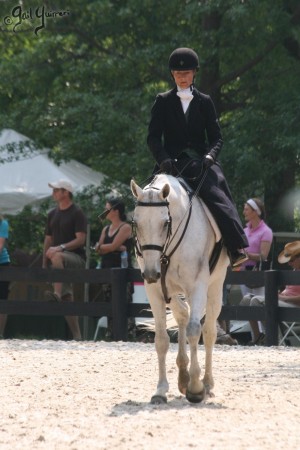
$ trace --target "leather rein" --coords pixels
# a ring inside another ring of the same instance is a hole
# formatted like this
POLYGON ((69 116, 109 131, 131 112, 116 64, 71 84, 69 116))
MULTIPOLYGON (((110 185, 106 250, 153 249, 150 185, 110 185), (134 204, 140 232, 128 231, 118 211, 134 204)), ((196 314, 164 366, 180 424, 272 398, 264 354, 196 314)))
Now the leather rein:
POLYGON ((179 228, 181 221, 172 238, 172 218, 170 214, 168 201, 156 202, 151 203, 138 201, 136 202, 136 206, 147 207, 168 207, 168 227, 166 240, 163 246, 152 244, 148 244, 141 246, 138 240, 136 230, 136 224, 132 218, 132 226, 133 234, 135 238, 135 248, 138 256, 143 258, 142 251, 147 250, 156 250, 161 252, 160 260, 161 264, 161 284, 165 302, 170 303, 171 299, 168 295, 166 284, 166 276, 170 261, 171 256, 173 255, 179 246, 186 232, 190 219, 192 211, 192 199, 193 195, 189 192, 190 203, 188 215, 184 228, 180 237, 176 244, 169 254, 166 253, 179 228))

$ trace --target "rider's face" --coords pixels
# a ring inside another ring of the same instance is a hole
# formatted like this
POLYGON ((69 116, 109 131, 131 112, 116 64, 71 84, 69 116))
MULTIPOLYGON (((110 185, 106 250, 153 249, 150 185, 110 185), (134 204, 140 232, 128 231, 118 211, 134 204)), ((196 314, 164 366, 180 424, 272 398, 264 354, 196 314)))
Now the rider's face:
POLYGON ((176 70, 171 72, 174 78, 176 84, 182 89, 186 89, 190 87, 193 83, 194 78, 196 71, 196 70, 176 71, 176 70))

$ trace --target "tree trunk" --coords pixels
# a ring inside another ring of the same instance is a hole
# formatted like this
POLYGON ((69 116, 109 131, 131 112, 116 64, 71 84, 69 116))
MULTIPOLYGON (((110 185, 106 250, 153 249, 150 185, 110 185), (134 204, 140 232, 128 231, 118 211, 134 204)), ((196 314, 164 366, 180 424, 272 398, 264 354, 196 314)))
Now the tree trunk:
POLYGON ((294 207, 295 209, 294 199, 292 195, 295 185, 295 169, 293 161, 291 161, 290 166, 285 168, 272 179, 265 187, 265 203, 268 215, 267 218, 267 222, 274 232, 283 231, 294 231, 295 227, 294 214, 294 207), (290 197, 286 194, 291 193, 290 197))
POLYGON ((212 48, 215 50, 213 54, 207 57, 203 62, 203 67, 201 64, 201 54, 200 57, 200 73, 201 75, 200 90, 212 97, 219 117, 221 110, 221 92, 220 88, 214 89, 220 77, 219 68, 219 61, 218 48, 219 44, 217 40, 214 38, 216 30, 220 29, 221 21, 221 17, 217 11, 213 11, 203 17, 202 23, 203 31, 206 37, 206 48, 212 48))

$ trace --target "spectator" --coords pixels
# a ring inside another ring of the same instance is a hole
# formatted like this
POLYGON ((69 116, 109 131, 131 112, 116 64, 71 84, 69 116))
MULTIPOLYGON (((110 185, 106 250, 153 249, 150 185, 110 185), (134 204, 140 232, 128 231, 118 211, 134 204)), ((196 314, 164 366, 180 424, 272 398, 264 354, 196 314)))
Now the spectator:
MULTIPOLYGON (((284 249, 280 254, 278 258, 279 263, 288 263, 294 271, 300 270, 300 240, 286 244, 284 249)), ((287 285, 283 291, 278 294, 278 305, 288 307, 300 307, 300 285, 287 285)), ((258 321, 250 321, 250 325, 252 330, 253 338, 248 345, 260 345, 264 343, 265 338, 265 334, 259 331, 258 321)), ((242 300, 240 304, 243 306, 264 306, 265 302, 264 296, 256 296, 247 294, 242 300)))
MULTIPOLYGON (((107 200, 105 207, 105 212, 100 215, 100 219, 106 219, 111 222, 110 225, 105 226, 102 231, 98 242, 94 248, 101 257, 101 268, 114 268, 122 266, 121 256, 122 252, 126 260, 125 261, 125 266, 131 267, 132 232, 131 226, 126 222, 125 205, 121 198, 114 198, 112 197, 107 200)), ((104 284, 102 288, 104 298, 107 302, 111 300, 111 286, 108 284, 104 284)), ((128 301, 132 301, 133 286, 130 282, 128 285, 128 301)), ((106 337, 111 337, 112 332, 111 329, 112 326, 110 318, 108 321, 108 328, 106 333, 106 337)), ((129 323, 129 332, 132 333, 134 328, 134 321, 129 323)))
MULTIPOLYGON (((74 268, 85 268, 85 247, 87 228, 87 219, 81 209, 73 203, 73 187, 69 181, 61 180, 57 182, 49 183, 49 187, 53 189, 53 198, 57 203, 57 207, 50 211, 47 218, 47 223, 45 233, 43 257, 43 267, 47 268, 49 264, 55 269, 74 268)), ((72 284, 55 282, 54 285, 54 292, 50 291, 46 292, 46 299, 50 301, 74 301, 73 290, 72 284)), ((74 340, 81 340, 81 333, 77 316, 66 316, 66 320, 71 331, 74 340)))
MULTIPOLYGON (((7 244, 7 240, 9 235, 9 226, 8 221, 4 219, 4 218, 0 213, 0 267, 10 266, 10 259, 6 244, 7 244)), ((0 281, 0 300, 7 300, 9 292, 9 281, 0 281)), ((0 339, 4 338, 4 333, 7 320, 7 314, 0 314, 0 339)))
MULTIPOLYGON (((241 270, 253 270, 254 267, 262 261, 266 261, 268 257, 271 248, 273 237, 272 230, 265 224, 265 207, 263 202, 258 198, 251 198, 245 202, 243 214, 248 225, 244 228, 249 244, 249 245, 245 250, 246 254, 249 258, 247 262, 241 265, 241 270)), ((264 295, 264 286, 257 286, 259 287, 242 285, 241 290, 243 297, 247 294, 260 295, 264 295)))
POLYGON ((99 217, 105 218, 111 222, 111 224, 104 227, 100 236, 99 241, 96 245, 95 248, 98 254, 101 255, 101 267, 104 268, 121 267, 121 253, 126 251, 129 259, 129 266, 130 264, 130 257, 132 242, 132 233, 131 226, 126 222, 125 205, 123 201, 119 198, 111 198, 107 200, 105 207, 106 211, 99 217))

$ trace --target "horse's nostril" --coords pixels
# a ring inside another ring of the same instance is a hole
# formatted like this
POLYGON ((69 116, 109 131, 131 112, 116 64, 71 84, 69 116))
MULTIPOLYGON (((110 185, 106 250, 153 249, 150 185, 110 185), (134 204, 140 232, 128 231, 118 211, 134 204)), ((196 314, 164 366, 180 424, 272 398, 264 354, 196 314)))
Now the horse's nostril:
POLYGON ((141 275, 144 280, 145 278, 144 271, 143 273, 142 271, 141 275))

